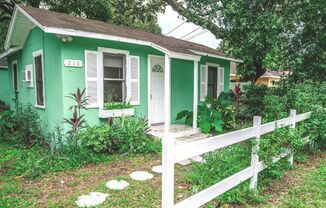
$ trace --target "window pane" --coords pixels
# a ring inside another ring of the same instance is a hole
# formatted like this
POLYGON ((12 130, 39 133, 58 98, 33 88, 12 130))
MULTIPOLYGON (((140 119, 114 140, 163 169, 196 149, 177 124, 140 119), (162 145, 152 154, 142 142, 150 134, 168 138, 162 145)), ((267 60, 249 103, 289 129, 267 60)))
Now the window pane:
POLYGON ((123 79, 123 68, 109 67, 104 67, 104 78, 119 79, 123 79))
POLYGON ((42 61, 42 57, 41 55, 34 58, 35 67, 36 79, 36 89, 37 101, 37 105, 43 106, 44 105, 43 86, 43 74, 42 61))
POLYGON ((18 91, 18 77, 17 64, 14 64, 13 67, 13 81, 14 91, 18 91))
POLYGON ((123 95, 124 81, 108 81, 104 80, 104 102, 108 102, 108 97, 110 97, 111 101, 116 102, 123 102, 123 95))
POLYGON ((104 78, 119 79, 124 79, 124 69, 123 71, 124 65, 124 56, 122 55, 118 55, 104 54, 103 64, 104 68, 104 78))
POLYGON ((217 68, 215 67, 209 67, 208 70, 208 83, 211 84, 217 84, 217 68))

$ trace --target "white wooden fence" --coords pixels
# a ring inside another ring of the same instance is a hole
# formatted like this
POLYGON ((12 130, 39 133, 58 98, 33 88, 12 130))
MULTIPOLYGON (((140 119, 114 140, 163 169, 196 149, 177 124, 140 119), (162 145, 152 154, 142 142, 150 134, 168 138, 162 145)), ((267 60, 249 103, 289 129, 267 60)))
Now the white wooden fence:
POLYGON ((249 85, 252 83, 249 81, 247 82, 230 82, 229 87, 229 89, 233 91, 234 90, 236 85, 240 84, 240 88, 243 89, 243 86, 249 85))
MULTIPOLYGON (((260 161, 257 153, 259 146, 259 140, 261 135, 274 131, 277 128, 289 126, 291 128, 295 128, 296 123, 308 119, 310 116, 310 112, 298 115, 296 115, 296 110, 291 110, 290 117, 264 124, 261 124, 261 117, 255 116, 253 120, 253 127, 248 128, 212 137, 183 144, 174 145, 174 139, 166 135, 163 141, 163 159, 162 163, 163 167, 162 184, 162 208, 193 208, 198 207, 210 201, 246 180, 250 178, 250 188, 256 188, 257 186, 258 173, 265 169, 268 166, 262 161, 260 161), (257 140, 256 145, 252 148, 251 166, 229 177, 206 189, 174 205, 174 167, 175 163, 180 161, 220 149, 249 139, 253 139, 257 140)), ((273 163, 287 156, 291 164, 293 164, 293 154, 290 149, 273 159, 273 163)), ((307 142, 308 138, 303 139, 307 142)))

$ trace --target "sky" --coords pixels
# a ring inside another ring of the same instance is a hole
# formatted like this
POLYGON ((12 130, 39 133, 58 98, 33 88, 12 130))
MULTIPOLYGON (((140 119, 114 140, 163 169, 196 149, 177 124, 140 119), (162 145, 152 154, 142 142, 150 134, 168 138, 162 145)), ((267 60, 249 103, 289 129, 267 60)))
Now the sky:
MULTIPOLYGON (((219 44, 220 40, 217 40, 213 34, 208 31, 204 32, 204 29, 200 28, 196 25, 192 23, 185 23, 168 35, 168 36, 172 36, 176 38, 181 38, 185 40, 190 39, 189 41, 202 44, 212 48, 216 49, 219 44), (196 36, 198 34, 199 36, 192 38, 192 36, 196 36), (193 33, 189 34, 189 33, 193 31, 195 31, 193 33)), ((170 6, 167 6, 164 14, 162 13, 158 13, 158 22, 162 29, 162 33, 165 35, 175 28, 179 25, 183 23, 185 21, 180 17, 179 17, 178 13, 173 10, 170 6)))

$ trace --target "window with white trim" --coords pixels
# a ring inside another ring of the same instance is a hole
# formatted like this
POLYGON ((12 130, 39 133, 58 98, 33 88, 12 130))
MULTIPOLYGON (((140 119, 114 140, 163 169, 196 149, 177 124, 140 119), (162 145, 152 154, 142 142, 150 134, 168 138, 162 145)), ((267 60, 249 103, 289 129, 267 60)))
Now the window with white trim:
POLYGON ((104 102, 125 102, 126 100, 126 66, 125 68, 126 59, 125 55, 104 53, 103 56, 103 84, 104 102))
POLYGON ((218 73, 217 67, 209 66, 208 67, 208 72, 207 95, 208 96, 215 99, 217 98, 218 82, 218 78, 217 71, 218 73))
POLYGON ((44 99, 44 78, 43 61, 43 57, 42 52, 37 52, 33 54, 34 58, 34 65, 35 81, 36 99, 36 104, 37 106, 44 107, 45 104, 44 99))
POLYGON ((13 90, 14 92, 18 92, 19 91, 18 76, 18 66, 17 61, 14 61, 12 64, 12 69, 13 85, 13 90))

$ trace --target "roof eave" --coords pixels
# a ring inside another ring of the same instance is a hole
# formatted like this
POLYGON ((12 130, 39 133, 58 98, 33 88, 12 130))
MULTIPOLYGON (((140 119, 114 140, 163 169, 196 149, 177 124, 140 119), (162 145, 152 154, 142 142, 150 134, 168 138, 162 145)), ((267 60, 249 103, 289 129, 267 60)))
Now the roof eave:
POLYGON ((18 51, 22 49, 22 46, 15 46, 17 47, 10 48, 8 49, 4 52, 0 54, 0 59, 1 59, 8 56, 9 55, 18 51))
POLYGON ((239 59, 237 59, 225 56, 213 54, 205 52, 194 50, 190 50, 196 54, 203 56, 207 56, 211 57, 216 58, 227 60, 239 63, 243 63, 243 60, 239 59))

